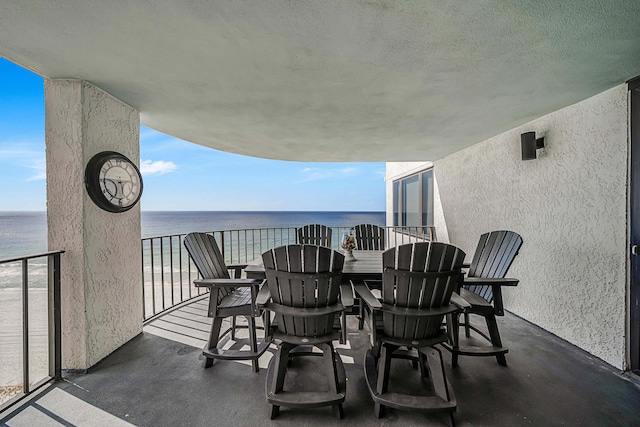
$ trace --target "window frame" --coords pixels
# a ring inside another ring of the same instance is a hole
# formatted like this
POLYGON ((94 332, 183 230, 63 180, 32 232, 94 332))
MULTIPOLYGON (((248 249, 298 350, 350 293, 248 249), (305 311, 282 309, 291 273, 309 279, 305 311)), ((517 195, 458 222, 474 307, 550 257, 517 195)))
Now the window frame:
POLYGON ((434 179, 433 167, 430 167, 392 181, 393 219, 393 226, 400 227, 410 227, 418 230, 422 229, 425 234, 434 226, 434 179), (418 180, 417 202, 418 212, 417 224, 406 224, 407 212, 403 212, 403 208, 406 204, 405 183, 415 180, 416 176, 418 180), (426 184, 429 187, 426 193, 428 198, 426 206, 424 199, 425 191, 424 187, 425 175, 430 173, 430 179, 426 178, 431 182, 426 184))

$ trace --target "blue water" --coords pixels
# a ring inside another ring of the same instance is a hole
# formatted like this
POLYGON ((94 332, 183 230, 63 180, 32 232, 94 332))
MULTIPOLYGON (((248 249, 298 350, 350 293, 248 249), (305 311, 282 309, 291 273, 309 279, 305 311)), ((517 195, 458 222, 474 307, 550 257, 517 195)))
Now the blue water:
MULTIPOLYGON (((142 238, 176 234, 184 234, 195 231, 211 231, 266 228, 295 227, 313 223, 318 223, 334 227, 350 227, 360 223, 385 224, 385 212, 170 212, 165 212, 142 212, 141 217, 142 238)), ((47 252, 47 228, 45 212, 0 212, 0 260, 47 252)), ((21 282, 21 264, 16 262, 0 264, 0 289, 19 287, 21 282)), ((38 258, 30 261, 29 276, 30 286, 43 287, 46 283, 47 272, 45 258, 38 258)))
MULTIPOLYGON (((233 212, 227 211, 205 212, 196 211, 190 212, 143 212, 141 216, 142 238, 164 235, 188 233, 194 231, 206 231, 274 227, 295 227, 307 224, 318 223, 334 227, 348 227, 361 223, 370 223, 383 226, 385 222, 385 212, 233 212)), ((0 212, 0 260, 47 251, 47 228, 45 212, 0 212)))

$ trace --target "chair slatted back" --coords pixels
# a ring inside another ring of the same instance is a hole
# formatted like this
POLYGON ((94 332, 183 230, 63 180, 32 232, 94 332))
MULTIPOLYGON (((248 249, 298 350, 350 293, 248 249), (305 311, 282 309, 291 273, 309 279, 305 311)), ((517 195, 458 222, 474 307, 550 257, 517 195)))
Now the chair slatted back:
MULTIPOLYGON (((337 305, 344 261, 343 255, 326 247, 315 245, 290 245, 274 248, 262 254, 267 281, 273 302, 281 306, 308 309, 331 307, 337 305)), ((334 319, 337 313, 329 313, 323 316, 307 317, 295 313, 290 315, 276 314, 276 323, 280 332, 290 335, 306 337, 322 336, 333 332, 334 319)))
POLYGON ((332 240, 332 231, 330 227, 319 224, 310 224, 296 229, 296 244, 305 244, 323 246, 331 248, 332 240))
MULTIPOLYGON (((481 236, 477 247, 467 277, 494 278, 504 278, 523 242, 522 237, 518 234, 512 231, 499 230, 486 233, 481 236)), ((464 287, 483 298, 490 303, 493 302, 493 294, 492 287, 487 285, 483 286, 465 285, 464 287)))
POLYGON ((466 254, 455 246, 434 242, 420 242, 391 248, 383 253, 383 281, 382 285, 383 325, 385 335, 405 339, 427 339, 440 333, 443 315, 420 317, 385 310, 385 305, 408 309, 437 308, 448 305, 452 294, 458 287, 462 277, 461 269, 466 254))
POLYGON ((384 228, 371 224, 360 224, 353 227, 356 245, 356 249, 363 250, 385 250, 385 232, 384 228))
MULTIPOLYGON (((215 239, 212 235, 204 233, 195 232, 189 234, 185 237, 183 242, 200 275, 204 279, 225 279, 230 278, 229 272, 224 261, 224 258, 219 248, 215 239)), ((230 294, 233 290, 228 288, 220 288, 218 295, 218 303, 225 296, 230 294)))

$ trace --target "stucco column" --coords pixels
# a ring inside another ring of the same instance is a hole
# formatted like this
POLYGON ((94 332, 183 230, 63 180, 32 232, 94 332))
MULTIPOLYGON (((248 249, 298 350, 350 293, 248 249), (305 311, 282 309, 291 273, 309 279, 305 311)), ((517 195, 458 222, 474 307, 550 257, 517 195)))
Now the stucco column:
POLYGON ((64 369, 83 370, 92 366, 142 331, 142 294, 140 274, 141 257, 140 246, 140 205, 126 212, 117 214, 104 211, 95 205, 87 194, 84 184, 84 169, 90 158, 101 151, 118 151, 139 165, 139 112, 91 84, 77 80, 45 80, 48 245, 50 249, 65 250, 62 259, 62 353, 64 369))

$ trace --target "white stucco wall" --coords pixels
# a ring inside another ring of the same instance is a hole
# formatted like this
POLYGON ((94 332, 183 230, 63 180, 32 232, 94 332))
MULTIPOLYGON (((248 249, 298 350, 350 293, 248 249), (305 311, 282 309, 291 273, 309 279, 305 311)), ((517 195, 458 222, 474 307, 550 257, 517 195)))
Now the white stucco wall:
POLYGON ((508 274, 521 280, 518 287, 504 290, 505 307, 510 311, 552 332, 620 369, 626 368, 625 330, 626 324, 626 276, 627 240, 626 235, 628 128, 626 85, 622 85, 576 104, 558 111, 434 162, 434 168, 450 242, 467 251, 469 261, 480 235, 491 230, 509 229, 522 234, 524 244, 508 274), (545 136, 546 156, 530 161, 521 161, 520 133, 534 130, 538 137, 545 136))
POLYGON ((139 112, 89 83, 76 80, 45 80, 47 177, 47 205, 49 237, 49 248, 64 250, 62 258, 62 323, 63 369, 87 369, 142 331, 142 292, 140 284, 140 205, 124 213, 116 214, 103 211, 92 202, 84 188, 84 168, 90 158, 99 152, 107 150, 119 151, 139 165, 139 112))

